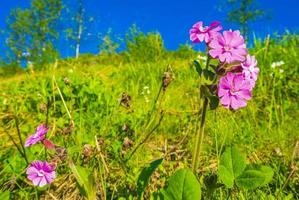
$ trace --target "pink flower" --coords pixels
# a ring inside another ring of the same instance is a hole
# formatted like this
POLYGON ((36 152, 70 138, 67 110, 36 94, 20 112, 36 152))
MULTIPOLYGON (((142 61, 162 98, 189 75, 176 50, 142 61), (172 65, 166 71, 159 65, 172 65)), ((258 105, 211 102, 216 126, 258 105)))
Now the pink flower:
POLYGON ((26 172, 27 176, 28 174, 27 178, 32 181, 32 183, 36 186, 42 187, 48 184, 52 183, 56 176, 54 167, 51 165, 46 161, 33 161, 27 169, 26 172))
POLYGON ((28 147, 39 142, 40 141, 44 140, 46 133, 47 135, 48 129, 44 124, 43 124, 39 126, 36 130, 35 134, 32 135, 28 137, 25 143, 25 147, 28 147))
POLYGON ((224 107, 229 108, 236 110, 247 105, 247 100, 251 99, 251 86, 249 82, 244 78, 243 74, 240 73, 236 74, 229 72, 227 75, 221 78, 218 87, 218 94, 221 103, 224 107))
POLYGON ((222 62, 231 63, 235 61, 241 61, 241 62, 245 60, 247 53, 247 51, 245 43, 243 37, 241 36, 239 31, 233 31, 229 30, 231 31, 224 31, 222 36, 221 34, 220 34, 213 38, 209 45, 210 48, 209 53, 213 58, 218 58, 222 62))
POLYGON ((242 69, 243 70, 242 72, 245 78, 250 81, 251 87, 253 88, 257 79, 259 71, 259 68, 257 66, 257 61, 254 56, 247 55, 246 60, 245 62, 241 63, 242 69))
POLYGON ((203 22, 201 21, 200 21, 193 25, 189 32, 190 34, 190 39, 193 43, 197 43, 205 41, 207 43, 209 43, 213 37, 215 37, 222 28, 220 24, 220 22, 215 21, 210 24, 210 26, 203 26, 203 22))

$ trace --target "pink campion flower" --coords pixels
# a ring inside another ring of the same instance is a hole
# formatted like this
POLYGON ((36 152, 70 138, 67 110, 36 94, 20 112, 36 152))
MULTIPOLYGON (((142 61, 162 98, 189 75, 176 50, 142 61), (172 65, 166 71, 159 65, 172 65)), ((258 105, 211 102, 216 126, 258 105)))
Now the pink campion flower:
POLYGON ((47 161, 42 161, 36 160, 38 161, 33 161, 27 169, 26 171, 27 177, 28 179, 32 181, 32 183, 36 186, 42 187, 53 182, 53 181, 56 177, 54 166, 50 165, 47 161))
POLYGON ((25 147, 28 147, 41 141, 44 140, 45 136, 47 133, 49 129, 46 127, 47 126, 43 124, 38 127, 37 128, 35 132, 36 133, 28 137, 25 143, 25 147))
POLYGON ((215 37, 222 28, 220 24, 220 22, 215 21, 210 24, 210 26, 203 26, 203 22, 201 21, 200 21, 193 25, 189 32, 190 34, 190 39, 193 43, 197 43, 205 41, 207 43, 209 43, 213 37, 215 37))
POLYGON ((224 30, 223 35, 219 34, 215 37, 212 40, 209 44, 210 50, 209 49, 209 54, 214 58, 218 58, 222 62, 230 63, 234 62, 239 61, 241 62, 245 60, 247 53, 247 51, 245 43, 243 38, 238 30, 236 31, 228 30, 230 31, 225 31, 224 30))
POLYGON ((219 82, 218 89, 218 94, 221 103, 224 107, 229 108, 236 110, 247 105, 247 100, 251 99, 251 86, 248 80, 245 79, 242 73, 238 73, 236 74, 229 72, 226 76, 222 77, 219 82))
POLYGON ((259 68, 257 66, 257 61, 254 56, 247 55, 246 60, 242 63, 241 64, 242 68, 242 72, 245 78, 250 81, 251 87, 253 88, 257 79, 259 71, 259 68))

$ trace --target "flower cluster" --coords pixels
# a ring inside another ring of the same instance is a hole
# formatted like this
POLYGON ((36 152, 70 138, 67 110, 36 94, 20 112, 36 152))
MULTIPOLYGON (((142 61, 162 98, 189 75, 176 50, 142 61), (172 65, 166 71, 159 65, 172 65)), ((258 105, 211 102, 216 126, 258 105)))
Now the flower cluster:
MULTIPOLYGON (((56 176, 55 171, 55 166, 51 164, 50 164, 46 161, 42 161, 36 160, 38 161, 33 161, 26 170, 27 178, 32 181, 32 183, 36 186, 42 187, 48 184, 52 183, 56 176)), ((25 147, 29 147, 40 142, 42 142, 47 149, 51 149, 56 147, 55 146, 51 141, 46 139, 46 133, 47 135, 49 129, 46 125, 42 124, 43 125, 38 126, 34 134, 28 137, 26 141, 25 142, 25 147)))
POLYGON ((220 77, 217 93, 221 103, 224 107, 233 109, 235 110, 247 106, 247 101, 251 99, 251 93, 257 79, 259 71, 255 57, 248 54, 248 51, 243 37, 238 30, 234 31, 230 30, 223 31, 223 33, 218 32, 223 29, 222 28, 219 22, 213 22, 208 26, 203 26, 203 22, 200 21, 194 25, 190 30, 190 40, 194 43, 203 42, 204 40, 208 48, 209 57, 212 59, 217 59, 219 63, 215 72, 224 71, 224 73, 217 73, 220 77))

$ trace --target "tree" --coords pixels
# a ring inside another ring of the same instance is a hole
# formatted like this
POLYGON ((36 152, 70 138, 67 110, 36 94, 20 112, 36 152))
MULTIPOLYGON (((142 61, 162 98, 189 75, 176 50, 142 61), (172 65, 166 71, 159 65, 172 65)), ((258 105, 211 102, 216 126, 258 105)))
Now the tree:
POLYGON ((32 37, 31 29, 30 28, 32 23, 32 19, 30 10, 29 10, 16 9, 11 11, 10 15, 7 22, 9 31, 7 40, 6 41, 7 46, 9 47, 10 51, 9 59, 11 63, 21 64, 21 62, 27 59, 28 53, 30 50, 31 43, 32 37))
POLYGON ((12 11, 8 20, 8 34, 7 45, 11 51, 11 55, 10 60, 19 64, 23 62, 32 63, 35 67, 40 68, 46 64, 54 60, 58 55, 58 51, 54 48, 53 41, 58 38, 57 22, 60 16, 62 8, 62 4, 61 0, 33 0, 31 3, 31 7, 27 9, 17 9, 12 11))
POLYGON ((70 40, 71 47, 75 49, 75 57, 78 58, 80 54, 82 43, 83 41, 87 39, 87 37, 91 37, 93 34, 90 33, 90 31, 85 31, 90 29, 91 23, 94 22, 94 17, 93 17, 88 14, 87 13, 85 9, 87 1, 81 0, 76 0, 74 4, 74 0, 66 0, 65 2, 66 6, 66 10, 65 16, 66 14, 66 20, 63 22, 68 25, 65 27, 66 39, 69 43, 70 40))
POLYGON ((163 40, 161 35, 157 32, 150 32, 145 34, 139 30, 137 26, 133 25, 134 26, 130 27, 129 31, 126 35, 126 46, 128 57, 130 61, 135 60, 133 61, 148 62, 154 62, 158 60, 162 59, 165 54, 165 49, 163 40))
POLYGON ((79 7, 78 12, 76 18, 77 24, 78 24, 76 43, 76 59, 78 59, 80 51, 80 45, 81 39, 83 28, 83 17, 84 13, 83 4, 82 0, 80 0, 79 3, 79 7))
POLYGON ((266 11, 261 9, 258 9, 255 0, 227 0, 228 5, 231 9, 228 11, 226 20, 237 24, 241 26, 241 31, 244 35, 246 40, 248 39, 249 31, 249 22, 253 22, 261 18, 266 16, 266 11))
POLYGON ((109 29, 105 35, 101 37, 102 42, 101 43, 99 46, 99 50, 100 50, 99 54, 115 54, 117 49, 118 49, 120 45, 112 39, 112 29, 109 29))

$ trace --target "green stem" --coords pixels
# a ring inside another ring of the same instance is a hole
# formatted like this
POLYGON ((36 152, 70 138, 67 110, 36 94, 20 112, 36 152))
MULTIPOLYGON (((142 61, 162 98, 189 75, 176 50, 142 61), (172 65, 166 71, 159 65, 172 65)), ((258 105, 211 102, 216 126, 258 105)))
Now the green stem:
POLYGON ((159 120, 155 127, 149 132, 147 134, 143 140, 136 146, 135 147, 130 154, 126 160, 126 162, 131 159, 135 152, 145 143, 154 132, 161 124, 162 121, 164 116, 162 112, 160 115, 160 116, 159 120))
POLYGON ((201 119, 200 126, 197 132, 196 136, 195 147, 193 152, 192 163, 192 169, 194 173, 195 173, 198 168, 200 159, 200 155, 202 144, 202 143, 204 136, 204 129, 206 114, 208 103, 208 99, 205 97, 204 99, 202 112, 201 115, 201 119))
POLYGON ((17 149, 18 151, 25 160, 27 163, 26 157, 25 159, 24 153, 20 147, 19 147, 17 143, 14 139, 9 133, 5 131, 5 133, 9 136, 10 140, 14 143, 14 145, 17 149))
MULTIPOLYGON (((204 129, 206 114, 208 103, 208 98, 204 96, 202 98, 201 93, 201 91, 199 91, 200 93, 200 98, 204 99, 203 100, 203 106, 201 116, 201 120, 199 130, 197 127, 196 132, 195 147, 193 151, 192 162, 192 169, 195 174, 199 166, 200 156, 201 149, 204 136, 204 129)), ((210 62, 211 58, 209 54, 208 53, 206 63, 206 67, 204 68, 208 69, 209 67, 210 62)))
POLYGON ((21 146, 21 147, 23 151, 24 158, 27 164, 29 164, 28 159, 26 153, 26 149, 25 149, 23 141, 21 135, 21 131, 20 133, 18 118, 15 116, 14 115, 15 123, 16 127, 18 136, 21 146))

